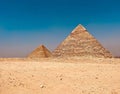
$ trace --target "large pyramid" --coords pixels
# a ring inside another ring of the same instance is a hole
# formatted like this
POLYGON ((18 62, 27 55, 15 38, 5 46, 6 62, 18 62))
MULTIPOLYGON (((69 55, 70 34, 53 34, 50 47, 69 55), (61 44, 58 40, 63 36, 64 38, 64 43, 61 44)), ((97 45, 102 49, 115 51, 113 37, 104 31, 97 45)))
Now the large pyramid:
POLYGON ((99 43, 92 35, 88 33, 88 32, 82 25, 78 25, 70 34, 53 52, 53 56, 85 56, 100 57, 111 58, 112 56, 112 54, 99 43))
POLYGON ((40 46, 33 51, 33 52, 28 55, 28 58, 46 58, 52 56, 51 52, 43 45, 40 46))

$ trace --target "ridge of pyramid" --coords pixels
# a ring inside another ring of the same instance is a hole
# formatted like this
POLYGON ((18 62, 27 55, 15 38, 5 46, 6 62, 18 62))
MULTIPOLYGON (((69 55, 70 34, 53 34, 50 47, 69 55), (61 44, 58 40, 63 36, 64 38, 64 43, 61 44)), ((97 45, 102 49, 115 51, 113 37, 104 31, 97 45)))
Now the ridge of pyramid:
POLYGON ((43 45, 41 45, 34 50, 28 55, 28 58, 45 58, 53 56, 52 55, 50 51, 43 45))
POLYGON ((82 25, 78 25, 65 39, 53 52, 52 54, 57 57, 60 56, 86 56, 101 57, 109 58, 113 57, 111 53, 100 44, 95 37, 92 36, 82 25))

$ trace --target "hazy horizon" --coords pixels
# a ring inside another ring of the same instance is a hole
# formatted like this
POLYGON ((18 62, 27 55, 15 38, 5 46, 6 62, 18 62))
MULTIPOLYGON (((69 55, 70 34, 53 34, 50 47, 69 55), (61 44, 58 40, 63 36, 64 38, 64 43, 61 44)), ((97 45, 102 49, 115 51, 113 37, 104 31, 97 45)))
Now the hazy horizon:
POLYGON ((0 57, 24 57, 26 56, 41 44, 45 45, 49 50, 53 51, 71 32, 78 24, 82 24, 88 31, 90 33, 107 49, 115 56, 120 56, 120 42, 119 44, 120 38, 120 5, 119 7, 120 1, 114 0, 103 0, 99 1, 95 0, 83 0, 85 1, 79 0, 50 0, 52 1, 46 0, 12 0, 14 1, 5 0, 3 1, 0 1, 0 57))

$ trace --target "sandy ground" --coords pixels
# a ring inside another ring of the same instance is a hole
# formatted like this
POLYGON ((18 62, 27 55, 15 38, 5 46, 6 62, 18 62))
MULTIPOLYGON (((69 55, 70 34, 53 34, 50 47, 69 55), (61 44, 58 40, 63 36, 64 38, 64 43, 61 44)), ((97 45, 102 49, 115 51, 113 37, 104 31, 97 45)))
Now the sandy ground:
POLYGON ((120 59, 102 59, 98 58, 94 59, 90 58, 84 58, 80 59, 51 59, 31 60, 13 59, 15 60, 9 59, 0 59, 0 94, 120 94, 120 59))

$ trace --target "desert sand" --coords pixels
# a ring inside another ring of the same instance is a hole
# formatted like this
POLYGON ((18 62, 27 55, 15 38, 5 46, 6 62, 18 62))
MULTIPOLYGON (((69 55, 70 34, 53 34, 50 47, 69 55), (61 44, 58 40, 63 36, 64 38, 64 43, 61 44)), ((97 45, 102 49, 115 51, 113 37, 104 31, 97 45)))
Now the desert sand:
POLYGON ((116 59, 110 58, 112 59, 94 58, 65 58, 63 59, 59 58, 55 59, 54 58, 50 59, 41 59, 37 60, 23 59, 0 59, 0 94, 120 94, 120 59, 116 59))

